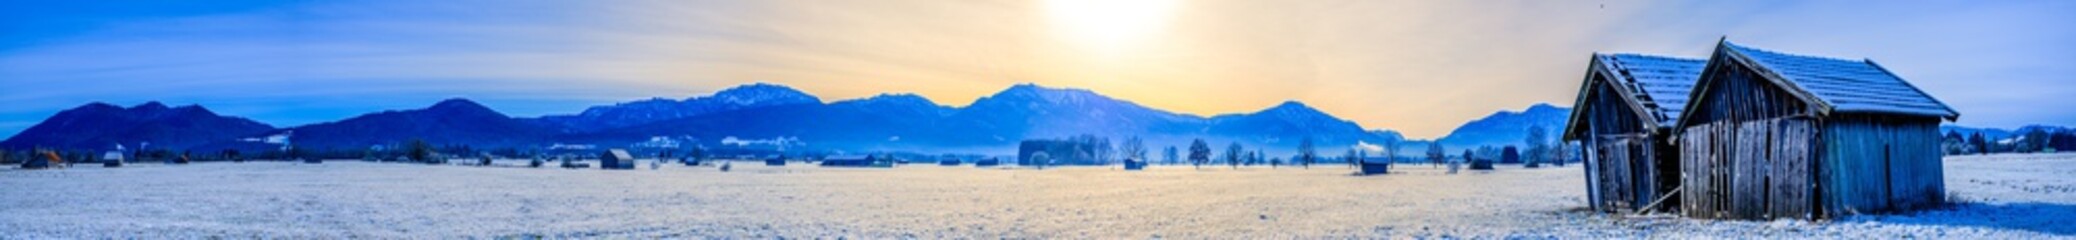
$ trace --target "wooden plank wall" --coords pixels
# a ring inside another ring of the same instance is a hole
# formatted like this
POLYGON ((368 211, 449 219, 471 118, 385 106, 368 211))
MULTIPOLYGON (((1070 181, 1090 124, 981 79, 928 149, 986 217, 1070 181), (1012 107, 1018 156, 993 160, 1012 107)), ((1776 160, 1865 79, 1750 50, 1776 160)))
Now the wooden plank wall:
POLYGON ((1629 158, 1631 150, 1626 139, 1616 138, 1600 140, 1597 151, 1601 160, 1598 164, 1600 179, 1599 184, 1601 191, 1603 209, 1612 210, 1629 210, 1638 205, 1630 200, 1635 198, 1634 191, 1631 187, 1633 177, 1629 165, 1632 160, 1629 158))
POLYGON ((1790 118, 1778 120, 1771 135, 1768 152, 1771 169, 1775 171, 1767 176, 1771 178, 1768 193, 1770 202, 1767 215, 1761 218, 1797 218, 1810 219, 1815 218, 1815 201, 1811 198, 1815 191, 1814 163, 1817 133, 1815 124, 1811 120, 1790 118))
POLYGON ((1650 188, 1638 188, 1639 184, 1651 184, 1647 181, 1640 181, 1637 172, 1639 162, 1650 161, 1649 143, 1654 140, 1647 125, 1656 123, 1642 121, 1635 107, 1609 84, 1617 84, 1596 73, 1592 81, 1592 92, 1580 112, 1584 111, 1588 136, 1581 138, 1591 153, 1587 154, 1589 203, 1596 209, 1604 211, 1633 211, 1647 202, 1635 200, 1653 195, 1639 194, 1650 188))
POLYGON ((1808 197, 1814 190, 1810 161, 1816 132, 1812 121, 1798 118, 1780 118, 1776 119, 1729 123, 1711 123, 1688 128, 1683 134, 1681 159, 1684 191, 1682 208, 1688 216, 1702 218, 1765 219, 1785 217, 1810 218, 1813 202, 1808 197))
POLYGON ((1943 201, 1943 172, 1939 152, 1938 120, 1906 117, 1854 115, 1835 118, 1826 124, 1824 161, 1821 166, 1825 183, 1822 198, 1828 215, 1842 215, 1872 213, 1914 209, 1935 206, 1943 201))
POLYGON ((1604 197, 1602 205, 1612 210, 1639 211, 1643 207, 1661 196, 1663 183, 1658 182, 1659 175, 1652 145, 1653 139, 1641 136, 1629 136, 1625 137, 1610 137, 1603 139, 1597 147, 1604 160, 1597 175, 1602 175, 1601 182, 1604 197))
POLYGON ((1729 209, 1725 209, 1729 218, 1750 219, 1760 218, 1765 207, 1765 203, 1766 181, 1771 171, 1768 167, 1770 162, 1765 153, 1767 139, 1772 121, 1750 121, 1737 124, 1732 130, 1735 138, 1725 141, 1730 152, 1726 174, 1730 181, 1729 209))
POLYGON ((1686 216, 1701 218, 1717 218, 1719 207, 1715 206, 1723 192, 1715 185, 1718 178, 1717 167, 1721 165, 1717 160, 1722 159, 1716 155, 1722 152, 1717 150, 1717 142, 1723 127, 1719 124, 1703 124, 1686 128, 1680 137, 1682 180, 1682 205, 1680 209, 1686 216))
POLYGON ((1809 104, 1736 62, 1717 55, 1705 71, 1699 91, 1680 133, 1678 159, 1682 190, 1682 209, 1687 216, 1701 218, 1762 219, 1784 217, 1809 217, 1815 203, 1809 197, 1817 186, 1812 177, 1811 162, 1818 146, 1813 140, 1825 133, 1818 130, 1809 104))

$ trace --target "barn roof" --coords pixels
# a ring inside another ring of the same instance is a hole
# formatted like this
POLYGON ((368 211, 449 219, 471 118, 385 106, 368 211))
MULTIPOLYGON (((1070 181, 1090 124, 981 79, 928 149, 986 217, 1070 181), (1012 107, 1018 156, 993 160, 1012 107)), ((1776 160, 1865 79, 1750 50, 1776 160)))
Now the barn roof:
POLYGON ((1705 60, 1633 54, 1597 55, 1618 77, 1614 80, 1620 81, 1633 93, 1632 97, 1647 111, 1651 111, 1657 123, 1664 127, 1672 125, 1685 107, 1689 96, 1695 85, 1696 80, 1705 66, 1705 60))
MULTIPOLYGON (((1595 54, 1589 66, 1588 72, 1602 72, 1608 75, 1611 87, 1622 94, 1621 98, 1641 111, 1638 115, 1650 118, 1642 121, 1658 124, 1652 127, 1668 127, 1673 125, 1685 107, 1696 80, 1705 66, 1706 60, 1623 53, 1613 54, 1595 54)), ((1577 131, 1584 130, 1575 124, 1582 122, 1583 111, 1575 111, 1563 137, 1567 139, 1575 138, 1577 131)), ((1576 106, 1585 106, 1584 100, 1589 98, 1595 84, 1590 76, 1581 88, 1576 106)))
POLYGON ((1752 68, 1763 73, 1771 72, 1770 77, 1777 78, 1790 88, 1813 98, 1833 112, 1854 112, 1896 114, 1938 117, 1952 119, 1959 117, 1959 113, 1911 84, 1869 60, 1850 60, 1789 54, 1742 46, 1723 40, 1717 54, 1726 54, 1749 61, 1752 68))

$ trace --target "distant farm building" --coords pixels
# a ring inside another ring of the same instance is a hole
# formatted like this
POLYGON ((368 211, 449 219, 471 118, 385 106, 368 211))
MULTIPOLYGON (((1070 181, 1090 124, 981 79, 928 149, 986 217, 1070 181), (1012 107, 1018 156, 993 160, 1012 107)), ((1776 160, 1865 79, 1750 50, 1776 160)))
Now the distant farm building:
POLYGON ((1788 218, 1825 218, 1840 215, 1917 209, 1941 204, 1944 191, 1938 124, 1957 118, 1960 114, 1872 61, 1792 55, 1745 47, 1725 41, 1719 43, 1698 79, 1697 85, 1676 124, 1679 165, 1682 174, 1680 211, 1691 217, 1753 219, 1788 218))
POLYGON ((616 169, 620 170, 633 169, 635 168, 634 158, 625 149, 611 149, 602 153, 600 157, 600 169, 616 169))
POLYGON ((105 167, 121 167, 124 163, 124 155, 119 151, 108 151, 102 155, 101 159, 105 167))
POLYGON ((893 162, 891 160, 870 155, 862 156, 833 156, 826 158, 821 162, 820 166, 825 167, 872 167, 889 168, 893 166, 893 162))
POLYGON ((1382 159, 1370 159, 1366 158, 1364 159, 1358 160, 1360 167, 1360 173, 1363 175, 1376 175, 1388 173, 1391 163, 1388 158, 1382 159))
POLYGON ((1095 154, 1096 146, 1086 142, 1062 140, 1026 140, 1021 142, 1019 146, 1017 164, 1023 166, 1075 165, 1100 165, 1104 163, 1096 159, 1095 154))
POLYGON ((975 161, 974 164, 977 167, 994 167, 1000 165, 1000 159, 991 157, 990 158, 982 159, 975 161))
POLYGON ((1493 161, 1489 159, 1476 157, 1475 155, 1468 151, 1467 151, 1462 156, 1464 157, 1467 164, 1468 169, 1473 170, 1494 170, 1493 161))
POLYGON ((1604 211, 1636 211, 1678 186, 1678 149, 1671 145, 1670 135, 1706 62, 1701 60, 1630 54, 1595 54, 1590 61, 1567 125, 1561 134, 1563 140, 1581 142, 1584 158, 1589 204, 1594 209, 1604 211))

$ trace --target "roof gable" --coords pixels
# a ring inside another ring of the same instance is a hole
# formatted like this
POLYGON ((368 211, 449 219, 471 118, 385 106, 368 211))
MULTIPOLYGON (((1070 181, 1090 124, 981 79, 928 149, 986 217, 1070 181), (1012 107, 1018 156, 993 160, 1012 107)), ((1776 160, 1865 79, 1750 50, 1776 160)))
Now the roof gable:
POLYGON ((1594 54, 1589 64, 1586 76, 1574 104, 1578 108, 1573 111, 1561 137, 1574 140, 1583 128, 1577 124, 1583 123, 1586 112, 1600 110, 1590 109, 1586 101, 1599 93, 1597 86, 1604 86, 1617 95, 1612 97, 1623 100, 1641 121, 1657 126, 1643 126, 1647 129, 1669 127, 1675 124, 1686 104, 1689 93, 1693 88, 1697 77, 1705 64, 1703 60, 1623 53, 1619 54, 1594 54), (1596 81, 1596 76, 1601 76, 1604 81, 1596 81))
POLYGON ((1705 60, 1633 54, 1613 54, 1597 56, 1614 77, 1611 81, 1616 81, 1624 87, 1619 89, 1630 91, 1632 99, 1643 109, 1653 115, 1654 121, 1661 126, 1672 126, 1685 108, 1690 92, 1694 89, 1696 81, 1705 65, 1705 60))

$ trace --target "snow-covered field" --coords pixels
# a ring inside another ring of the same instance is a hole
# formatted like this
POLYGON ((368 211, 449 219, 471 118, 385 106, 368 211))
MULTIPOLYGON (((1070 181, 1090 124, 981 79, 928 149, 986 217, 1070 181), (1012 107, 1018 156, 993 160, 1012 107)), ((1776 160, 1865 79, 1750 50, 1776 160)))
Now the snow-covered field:
POLYGON ((1663 216, 1617 217, 1583 211, 1583 181, 1579 167, 1528 169, 1504 166, 1497 171, 1448 174, 1425 165, 1399 166, 1392 175, 1356 177, 1344 166, 1318 166, 1308 169, 1157 167, 1147 172, 1126 172, 1110 168, 1023 170, 913 165, 890 169, 832 169, 807 166, 767 167, 743 161, 731 172, 674 165, 625 171, 475 167, 331 161, 321 164, 262 162, 178 165, 139 164, 112 169, 89 166, 60 170, 0 170, 0 239, 133 237, 432 238, 477 237, 741 238, 806 237, 895 238, 1487 238, 1625 238, 1648 237, 1794 238, 1963 238, 2008 239, 2076 238, 2076 155, 2002 155, 1948 158, 1947 186, 1959 203, 1949 208, 1895 216, 1858 217, 1822 222, 1784 220, 1764 222, 1692 220, 1663 216))

